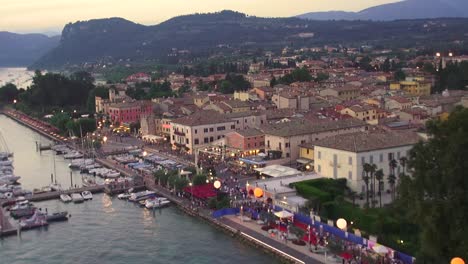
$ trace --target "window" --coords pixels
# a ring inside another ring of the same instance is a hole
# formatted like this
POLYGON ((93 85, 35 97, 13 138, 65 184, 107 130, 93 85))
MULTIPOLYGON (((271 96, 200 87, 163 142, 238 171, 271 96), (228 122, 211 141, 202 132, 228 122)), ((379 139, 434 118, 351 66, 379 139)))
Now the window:
POLYGON ((393 159, 393 153, 388 153, 388 161, 394 160, 393 159))
POLYGON ((322 152, 318 151, 318 159, 321 159, 321 153, 322 152))
POLYGON ((400 159, 400 152, 397 152, 397 159, 400 159))
POLYGON ((175 140, 175 136, 173 134, 172 139, 173 140, 175 140))
POLYGON ((352 171, 349 171, 348 174, 348 179, 351 180, 352 180, 352 171))
POLYGON ((189 139, 186 139, 186 144, 189 144, 189 139))
POLYGON ((210 127, 212 128, 209 128, 209 131, 212 132, 214 131, 214 128, 210 127))
POLYGON ((210 137, 210 142, 213 142, 214 140, 214 138, 212 137, 210 137))
POLYGON ((289 143, 285 143, 285 148, 289 148, 289 143))
POLYGON ((235 125, 231 125, 231 129, 235 129, 235 125))
POLYGON ((290 153, 286 153, 286 157, 289 158, 290 157, 290 153))
MULTIPOLYGON (((220 126, 222 127, 217 127, 217 131, 220 131, 225 130, 225 126, 220 126)), ((211 129, 211 131, 212 131, 212 130, 211 129)))
POLYGON ((370 155, 370 164, 373 164, 373 155, 370 155))
POLYGON ((352 157, 349 157, 348 160, 348 164, 351 165, 352 165, 352 157))
POLYGON ((382 164, 383 160, 383 154, 382 152, 379 156, 379 162, 381 162, 382 164))
POLYGON ((320 174, 321 170, 321 165, 317 165, 317 170, 320 174))
POLYGON ((301 144, 304 144, 306 141, 305 140, 301 140, 301 144))
POLYGON ((361 159, 361 163, 363 164, 367 163, 365 161, 365 157, 362 157, 361 159))
POLYGON ((198 145, 199 143, 199 139, 195 139, 194 142, 195 145, 198 145))
POLYGON ((271 141, 267 140, 267 147, 270 147, 270 142, 271 141))
POLYGON ((194 130, 195 134, 197 134, 197 129, 194 130))
POLYGON ((279 146, 279 150, 283 149, 282 148, 282 143, 280 141, 279 146))
POLYGON ((204 132, 207 133, 208 132, 208 128, 204 128, 204 132))
POLYGON ((309 149, 306 149, 306 154, 309 155, 309 151, 310 153, 309 149))
POLYGON ((204 143, 209 143, 209 141, 208 137, 205 137, 204 139, 204 143))
POLYGON ((250 143, 249 144, 248 142, 247 147, 250 148, 250 143))

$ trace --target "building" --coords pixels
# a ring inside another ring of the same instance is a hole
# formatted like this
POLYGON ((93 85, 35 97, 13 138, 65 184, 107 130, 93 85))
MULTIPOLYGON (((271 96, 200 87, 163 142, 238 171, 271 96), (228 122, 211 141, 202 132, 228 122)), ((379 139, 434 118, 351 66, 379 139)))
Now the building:
POLYGON ((250 129, 236 131, 232 132, 226 134, 226 143, 227 147, 233 148, 241 151, 245 155, 256 154, 265 149, 265 142, 264 133, 257 129, 253 128, 248 128, 250 129))
POLYGON ((390 89, 393 90, 401 90, 407 93, 412 96, 417 96, 430 95, 431 93, 431 88, 432 86, 430 82, 427 82, 422 80, 412 79, 408 79, 410 80, 401 81, 398 83, 394 83, 390 84, 390 89))
POLYGON ((398 96, 391 96, 393 97, 385 98, 385 109, 390 110, 394 110, 396 109, 401 110, 410 109, 412 105, 412 102, 408 99, 404 97, 398 96))
POLYGON ((170 141, 174 149, 181 149, 186 151, 191 154, 194 153, 194 150, 211 144, 215 141, 223 139, 227 133, 234 131, 236 129, 235 122, 223 115, 215 111, 207 110, 197 112, 191 115, 175 119, 171 123, 170 141))
POLYGON ((292 109, 309 110, 312 99, 312 96, 306 94, 302 92, 282 91, 283 92, 276 93, 272 95, 272 100, 273 102, 277 107, 279 109, 289 108, 292 109))
POLYGON ((332 96, 338 98, 342 100, 352 100, 357 99, 360 95, 360 89, 361 88, 350 85, 346 86, 342 86, 326 88, 322 90, 319 92, 320 96, 332 96))
POLYGON ((341 114, 345 114, 350 116, 364 121, 370 124, 377 124, 378 122, 379 117, 377 114, 377 110, 375 107, 368 105, 352 105, 354 106, 347 107, 341 110, 340 112, 341 114))
POLYGON ((266 150, 277 151, 281 152, 281 158, 290 158, 290 163, 295 162, 299 155, 299 145, 310 142, 316 141, 326 137, 347 133, 351 133, 364 130, 368 127, 365 122, 355 119, 349 118, 351 119, 345 119, 333 121, 310 121, 303 119, 288 119, 273 124, 269 124, 263 127, 262 130, 265 134, 265 146, 266 150))
POLYGON ((236 128, 236 130, 243 130, 251 128, 259 128, 263 125, 267 123, 267 117, 266 113, 258 111, 249 111, 245 112, 239 112, 226 114, 225 116, 231 120, 235 122, 236 128))
POLYGON ((149 74, 143 73, 136 73, 127 77, 125 80, 128 84, 132 84, 144 82, 151 82, 151 77, 149 74))
POLYGON ((152 105, 151 101, 133 101, 131 102, 117 103, 109 105, 108 114, 112 123, 132 123, 139 122, 140 118, 151 115, 153 111, 152 105))
MULTIPOLYGON (((357 192, 365 192, 366 188, 363 178, 363 165, 367 163, 376 165, 378 169, 383 169, 384 175, 382 190, 389 189, 384 187, 388 185, 388 176, 392 173, 389 167, 389 162, 393 160, 399 161, 403 157, 407 157, 409 151, 420 139, 416 133, 405 131, 367 131, 338 135, 333 137, 329 137, 313 142, 314 152, 314 169, 316 173, 325 177, 334 179, 343 178, 347 179, 348 185, 351 189, 357 192)), ((401 164, 394 170, 396 175, 403 171, 401 164)))

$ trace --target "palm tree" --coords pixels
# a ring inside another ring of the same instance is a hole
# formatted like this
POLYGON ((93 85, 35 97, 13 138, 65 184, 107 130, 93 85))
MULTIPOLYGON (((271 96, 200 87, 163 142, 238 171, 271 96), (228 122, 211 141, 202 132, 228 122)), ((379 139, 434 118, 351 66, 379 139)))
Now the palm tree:
POLYGON ((382 196, 381 187, 384 176, 383 170, 381 169, 380 169, 376 171, 375 176, 375 177, 379 184, 378 183, 379 188, 378 195, 379 193, 380 209, 382 206, 382 196))
POLYGON ((366 202, 368 208, 369 206, 369 180, 370 164, 366 163, 364 164, 363 165, 363 179, 366 185, 366 202))
POLYGON ((403 173, 406 173, 406 169, 407 161, 408 161, 407 157, 401 157, 399 160, 400 163, 402 167, 403 171, 403 173))
MULTIPOLYGON (((393 159, 391 160, 390 160, 389 164, 389 168, 390 174, 394 175, 395 176, 396 176, 395 171, 396 167, 398 166, 398 162, 394 159, 393 159)), ((396 179, 396 184, 394 185, 398 185, 399 180, 398 182, 396 179)))
POLYGON ((392 196, 392 200, 396 199, 395 198, 395 190, 396 176, 394 174, 390 174, 388 177, 388 182, 391 188, 392 196))
POLYGON ((375 173, 377 169, 377 166, 374 164, 370 164, 369 167, 370 171, 370 175, 372 187, 372 202, 374 205, 375 197, 375 193, 376 195, 375 188, 375 173))

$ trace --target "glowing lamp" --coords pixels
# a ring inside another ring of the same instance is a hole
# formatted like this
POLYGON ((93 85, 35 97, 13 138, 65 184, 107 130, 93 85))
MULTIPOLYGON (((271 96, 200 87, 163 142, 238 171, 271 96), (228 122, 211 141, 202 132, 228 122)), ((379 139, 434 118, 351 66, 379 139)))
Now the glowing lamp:
POLYGON ((462 258, 456 257, 452 259, 450 263, 451 264, 465 264, 464 260, 462 258))
POLYGON ((345 230, 347 226, 347 221, 345 219, 341 218, 337 220, 336 223, 337 227, 343 230, 345 230))
POLYGON ((221 182, 218 180, 216 180, 213 185, 216 189, 219 189, 221 186, 221 182))
POLYGON ((259 198, 263 196, 263 190, 260 188, 256 188, 255 187, 254 192, 255 197, 259 198))

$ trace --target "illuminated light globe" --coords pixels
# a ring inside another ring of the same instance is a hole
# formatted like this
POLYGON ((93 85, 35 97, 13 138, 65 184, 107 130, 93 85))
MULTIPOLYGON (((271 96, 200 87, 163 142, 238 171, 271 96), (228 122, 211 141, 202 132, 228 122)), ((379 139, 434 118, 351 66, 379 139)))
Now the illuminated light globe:
POLYGON ((263 195, 263 190, 260 188, 255 188, 254 191, 254 196, 258 198, 262 197, 263 195))
POLYGON ((452 259, 450 263, 451 264, 465 264, 464 260, 462 258, 456 257, 452 259))
POLYGON ((347 225, 347 221, 345 219, 341 218, 337 220, 336 223, 337 227, 343 230, 346 229, 347 225))
POLYGON ((216 189, 219 189, 221 186, 221 182, 218 180, 216 180, 213 185, 216 189))

